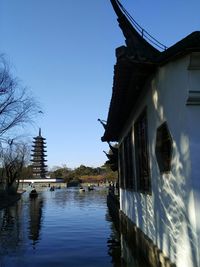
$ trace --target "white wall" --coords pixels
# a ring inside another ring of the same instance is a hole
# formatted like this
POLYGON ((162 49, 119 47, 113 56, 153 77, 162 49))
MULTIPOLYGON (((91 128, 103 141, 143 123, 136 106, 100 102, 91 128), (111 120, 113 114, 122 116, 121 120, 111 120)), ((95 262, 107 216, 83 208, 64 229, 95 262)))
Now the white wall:
MULTIPOLYGON (((127 190, 120 190, 121 195, 120 204, 123 211, 138 227, 142 229, 167 256, 180 267, 195 267, 199 266, 198 238, 200 237, 197 225, 200 224, 200 214, 197 222, 197 217, 196 210, 199 209, 200 193, 200 175, 200 106, 192 107, 186 105, 191 84, 197 89, 198 79, 195 78, 191 83, 191 71, 188 70, 190 55, 169 63, 159 69, 155 77, 151 82, 148 92, 140 100, 138 104, 137 112, 132 115, 131 125, 133 125, 141 111, 147 106, 148 127, 149 149, 152 190, 152 195, 146 195, 127 190), (173 140, 173 151, 171 173, 160 174, 155 155, 156 128, 166 121, 173 140)), ((130 128, 127 126, 127 131, 122 134, 122 138, 130 128)))

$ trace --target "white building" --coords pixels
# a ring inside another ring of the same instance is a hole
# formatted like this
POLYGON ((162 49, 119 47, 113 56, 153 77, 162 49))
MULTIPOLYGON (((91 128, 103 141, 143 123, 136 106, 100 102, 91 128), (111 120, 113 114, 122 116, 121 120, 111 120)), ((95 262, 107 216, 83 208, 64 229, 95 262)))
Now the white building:
POLYGON ((139 34, 123 13, 118 0, 111 0, 114 9, 118 17, 118 21, 126 40, 126 46, 121 47, 116 50, 117 61, 115 66, 112 97, 109 109, 106 128, 102 140, 107 142, 114 141, 119 143, 120 208, 121 224, 131 242, 141 247, 145 256, 149 259, 150 263, 163 266, 194 267, 200 266, 200 32, 194 32, 179 42, 162 52, 156 49, 139 34))

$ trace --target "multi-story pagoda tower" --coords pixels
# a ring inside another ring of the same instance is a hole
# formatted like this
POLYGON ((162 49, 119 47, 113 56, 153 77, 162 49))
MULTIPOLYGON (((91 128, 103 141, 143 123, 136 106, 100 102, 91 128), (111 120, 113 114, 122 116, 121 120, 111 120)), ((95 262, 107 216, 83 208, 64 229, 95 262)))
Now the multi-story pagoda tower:
POLYGON ((45 151, 46 145, 45 139, 46 141, 46 139, 41 136, 41 128, 39 128, 39 134, 38 136, 33 138, 34 139, 33 144, 33 148, 31 151, 34 153, 30 156, 32 156, 32 160, 31 161, 33 162, 32 166, 33 174, 33 178, 36 179, 46 178, 46 169, 47 165, 45 165, 45 163, 47 160, 45 159, 46 155, 45 156, 46 149, 45 151))

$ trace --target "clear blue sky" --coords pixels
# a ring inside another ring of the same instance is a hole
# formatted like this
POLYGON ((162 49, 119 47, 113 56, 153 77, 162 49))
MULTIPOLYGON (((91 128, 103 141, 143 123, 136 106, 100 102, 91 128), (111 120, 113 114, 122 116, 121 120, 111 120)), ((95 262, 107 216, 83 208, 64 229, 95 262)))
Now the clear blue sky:
MULTIPOLYGON (((37 127, 41 126, 43 136, 47 138, 48 161, 49 167, 65 164, 69 167, 73 168, 82 164, 95 167, 103 164, 107 159, 102 151, 109 150, 107 144, 101 142, 100 138, 103 134, 103 127, 97 122, 97 118, 106 119, 111 96, 113 76, 113 68, 115 61, 115 48, 124 44, 124 39, 116 21, 116 17, 109 0, 0 0, 0 53, 4 53, 10 64, 14 75, 20 78, 22 84, 30 89, 43 107, 44 113, 36 122, 36 126, 29 131, 33 137, 39 133, 37 127)), ((200 0, 175 0, 161 1, 122 0, 121 2, 137 21, 156 38, 166 45, 170 46, 192 32, 200 29, 200 18, 199 14, 200 0)))

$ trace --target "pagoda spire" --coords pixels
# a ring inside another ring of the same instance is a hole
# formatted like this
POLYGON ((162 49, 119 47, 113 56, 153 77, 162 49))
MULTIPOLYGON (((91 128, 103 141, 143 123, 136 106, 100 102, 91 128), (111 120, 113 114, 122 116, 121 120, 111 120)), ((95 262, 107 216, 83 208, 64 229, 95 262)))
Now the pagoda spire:
POLYGON ((41 128, 39 128, 39 135, 41 138, 41 128))

